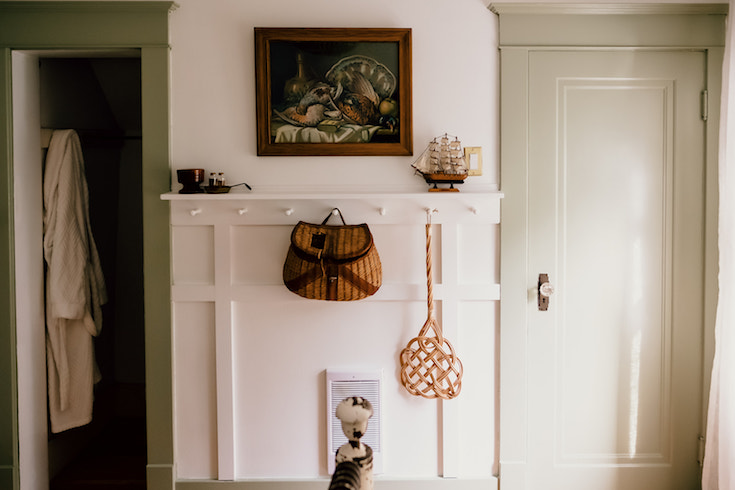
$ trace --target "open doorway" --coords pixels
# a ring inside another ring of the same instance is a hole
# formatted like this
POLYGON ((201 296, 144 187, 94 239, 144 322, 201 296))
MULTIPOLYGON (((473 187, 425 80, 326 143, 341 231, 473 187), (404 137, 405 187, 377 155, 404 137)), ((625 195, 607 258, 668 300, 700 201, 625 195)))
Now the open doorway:
POLYGON ((39 62, 41 126, 46 129, 76 129, 81 141, 89 193, 89 208, 92 231, 99 253, 109 299, 102 308, 103 324, 101 333, 94 341, 97 364, 101 373, 101 380, 95 387, 93 422, 87 426, 49 436, 49 470, 51 490, 73 490, 95 482, 95 488, 103 489, 106 483, 130 482, 129 488, 145 488, 146 443, 145 432, 145 390, 143 290, 142 203, 141 177, 142 163, 140 57, 122 57, 118 55, 94 58, 42 57, 39 62))
MULTIPOLYGON (((78 488, 106 488, 106 482, 119 486, 122 481, 130 488, 146 488, 145 328, 143 281, 142 141, 141 120, 141 65, 138 50, 121 52, 98 52, 92 57, 86 52, 38 52, 32 54, 33 69, 37 68, 37 102, 24 107, 26 111, 39 114, 14 114, 15 119, 32 120, 40 137, 41 155, 36 163, 31 157, 16 163, 18 174, 26 175, 26 181, 18 182, 22 187, 41 188, 48 140, 54 129, 74 129, 80 137, 89 196, 90 224, 99 255, 109 300, 102 308, 102 331, 94 340, 95 356, 102 380, 94 387, 94 412, 91 424, 56 433, 48 429, 48 482, 39 482, 39 487, 54 490, 72 490, 78 488), (18 169, 19 165, 38 165, 41 170, 18 169)), ((43 222, 39 204, 23 205, 40 197, 40 191, 20 191, 16 197, 16 222, 43 222)), ((16 262, 44 261, 37 246, 17 248, 16 262)), ((35 342, 29 356, 43 358, 40 342, 35 342)), ((36 400, 41 398, 40 370, 36 370, 36 400)), ((35 97, 30 89, 27 98, 35 97)), ((36 414, 38 424, 42 414, 36 414)))

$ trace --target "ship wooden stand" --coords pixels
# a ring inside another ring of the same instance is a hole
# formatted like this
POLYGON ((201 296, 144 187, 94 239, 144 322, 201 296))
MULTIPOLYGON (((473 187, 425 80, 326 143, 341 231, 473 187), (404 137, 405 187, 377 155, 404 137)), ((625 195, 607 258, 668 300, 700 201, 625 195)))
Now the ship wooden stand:
POLYGON ((467 174, 461 175, 452 175, 446 174, 427 174, 423 176, 426 182, 430 185, 429 192, 459 192, 458 188, 454 187, 455 184, 463 184, 467 174), (439 184, 448 184, 450 187, 438 187, 439 184))

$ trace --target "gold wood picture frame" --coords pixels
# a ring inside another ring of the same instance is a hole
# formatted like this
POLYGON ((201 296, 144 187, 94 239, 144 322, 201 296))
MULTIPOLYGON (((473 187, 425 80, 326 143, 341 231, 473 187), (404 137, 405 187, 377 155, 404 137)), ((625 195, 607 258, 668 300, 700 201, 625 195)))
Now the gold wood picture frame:
POLYGON ((412 155, 411 28, 255 28, 257 151, 258 156, 281 155, 302 155, 341 156, 412 155))

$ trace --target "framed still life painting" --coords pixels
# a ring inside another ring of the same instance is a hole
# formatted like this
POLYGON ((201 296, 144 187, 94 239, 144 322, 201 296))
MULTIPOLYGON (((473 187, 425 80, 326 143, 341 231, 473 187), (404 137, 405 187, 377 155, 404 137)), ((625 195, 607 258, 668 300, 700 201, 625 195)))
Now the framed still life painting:
POLYGON ((401 28, 255 28, 257 155, 403 155, 412 155, 411 64, 411 30, 401 28))

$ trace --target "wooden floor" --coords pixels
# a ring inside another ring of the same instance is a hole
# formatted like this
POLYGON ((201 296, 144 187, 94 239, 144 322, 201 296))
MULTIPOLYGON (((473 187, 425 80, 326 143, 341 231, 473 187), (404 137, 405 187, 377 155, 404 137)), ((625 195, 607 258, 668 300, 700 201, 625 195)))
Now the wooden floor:
POLYGON ((111 420, 88 448, 53 479, 50 486, 50 490, 146 490, 146 451, 145 418, 118 418, 111 420))

